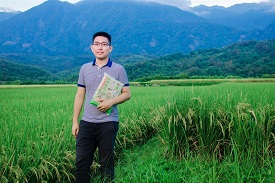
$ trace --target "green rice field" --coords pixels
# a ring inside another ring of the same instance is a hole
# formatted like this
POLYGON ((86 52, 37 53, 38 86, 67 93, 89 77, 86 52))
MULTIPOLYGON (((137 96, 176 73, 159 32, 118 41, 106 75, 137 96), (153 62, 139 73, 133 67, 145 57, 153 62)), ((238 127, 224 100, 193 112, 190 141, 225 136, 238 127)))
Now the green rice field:
MULTIPOLYGON (((120 127, 117 139, 116 152, 116 182, 120 183, 139 182, 158 183, 179 182, 193 183, 210 182, 228 182, 232 183, 257 182, 274 182, 275 178, 275 81, 255 82, 216 82, 207 81, 207 84, 179 86, 159 85, 135 85, 131 87, 132 96, 130 100, 120 105, 120 127)), ((75 140, 71 134, 71 130, 74 98, 77 89, 76 85, 54 85, 38 86, 0 86, 0 182, 6 183, 49 182, 74 182, 74 176, 75 140)), ((99 182, 97 161, 91 166, 93 182, 99 182)))

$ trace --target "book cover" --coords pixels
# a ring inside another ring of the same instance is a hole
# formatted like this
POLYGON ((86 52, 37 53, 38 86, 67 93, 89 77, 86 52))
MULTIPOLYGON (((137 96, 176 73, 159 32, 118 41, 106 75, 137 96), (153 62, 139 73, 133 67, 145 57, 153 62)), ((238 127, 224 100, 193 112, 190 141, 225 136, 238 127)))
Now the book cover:
MULTIPOLYGON (((99 105, 99 104, 98 100, 101 99, 107 99, 105 100, 111 99, 118 96, 121 92, 122 88, 123 88, 124 84, 109 75, 110 74, 104 73, 104 75, 97 89, 90 102, 90 104, 97 106, 99 105)), ((112 109, 112 107, 105 112, 109 115, 111 113, 112 109)))

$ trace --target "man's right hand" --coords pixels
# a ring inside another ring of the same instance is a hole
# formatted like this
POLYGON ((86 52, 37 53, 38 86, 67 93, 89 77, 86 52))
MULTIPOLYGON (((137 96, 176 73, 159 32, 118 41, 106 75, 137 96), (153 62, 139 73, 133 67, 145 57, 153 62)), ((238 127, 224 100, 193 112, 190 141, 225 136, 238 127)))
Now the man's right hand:
POLYGON ((76 138, 78 134, 79 130, 79 124, 77 122, 73 122, 72 129, 72 135, 76 138))

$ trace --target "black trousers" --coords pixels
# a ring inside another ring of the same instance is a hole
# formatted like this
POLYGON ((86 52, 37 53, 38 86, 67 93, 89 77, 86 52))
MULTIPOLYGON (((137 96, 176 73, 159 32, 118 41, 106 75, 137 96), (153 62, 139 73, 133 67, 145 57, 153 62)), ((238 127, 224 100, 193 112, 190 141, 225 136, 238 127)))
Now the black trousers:
POLYGON ((119 122, 92 123, 81 120, 80 123, 80 127, 78 135, 76 141, 76 168, 77 168, 75 173, 76 183, 90 183, 90 166, 92 165, 96 149, 98 148, 101 178, 103 182, 112 182, 114 178, 114 151, 115 141, 119 126, 119 122))

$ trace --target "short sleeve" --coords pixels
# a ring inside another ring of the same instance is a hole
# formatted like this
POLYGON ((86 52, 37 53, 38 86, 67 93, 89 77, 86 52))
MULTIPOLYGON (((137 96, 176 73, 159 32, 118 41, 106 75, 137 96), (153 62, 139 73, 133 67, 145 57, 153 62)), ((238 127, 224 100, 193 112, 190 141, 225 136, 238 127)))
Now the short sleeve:
POLYGON ((80 69, 79 73, 78 82, 77 86, 82 87, 86 88, 84 87, 86 87, 84 77, 84 68, 83 65, 80 69))
POLYGON ((123 86, 129 86, 128 77, 125 69, 123 68, 125 67, 121 67, 120 71, 119 72, 119 81, 125 85, 123 86))

